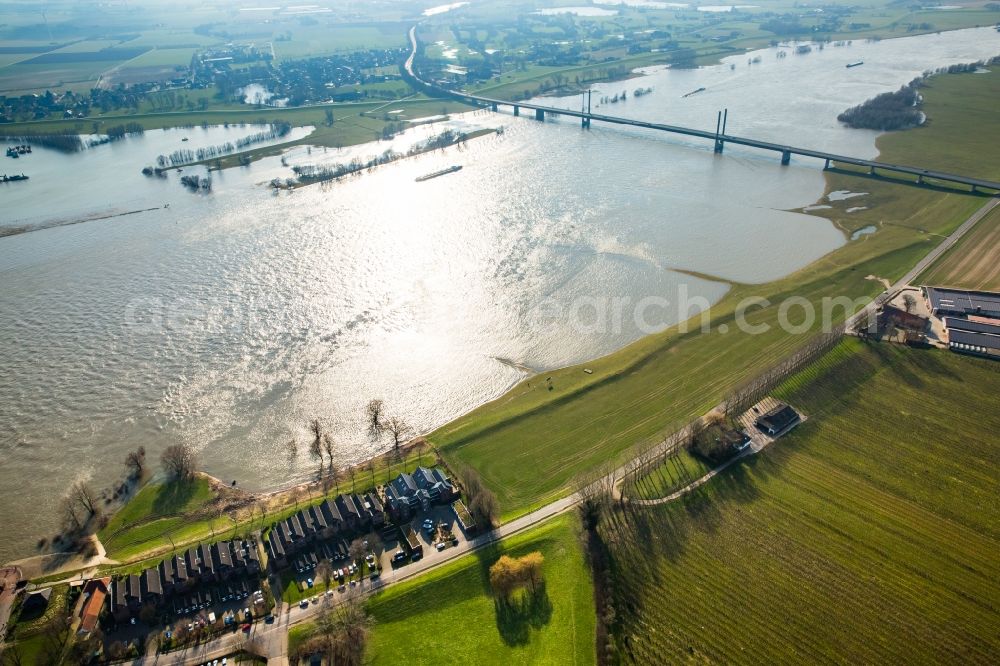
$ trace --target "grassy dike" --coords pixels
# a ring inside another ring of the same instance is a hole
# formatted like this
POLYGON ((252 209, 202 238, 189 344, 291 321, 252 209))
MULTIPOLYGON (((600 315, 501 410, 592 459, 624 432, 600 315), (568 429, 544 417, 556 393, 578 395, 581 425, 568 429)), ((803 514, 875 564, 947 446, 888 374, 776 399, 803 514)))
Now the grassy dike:
MULTIPOLYGON (((807 336, 790 335, 778 326, 779 303, 787 297, 800 296, 813 303, 819 313, 823 297, 872 297, 884 288, 874 277, 895 280, 983 204, 984 198, 845 174, 829 173, 828 191, 843 189, 868 192, 865 211, 845 213, 858 199, 833 203, 834 208, 821 212, 848 235, 866 225, 876 225, 877 232, 853 241, 788 277, 763 285, 734 284, 725 298, 710 310, 711 332, 701 333, 698 320, 687 334, 676 328, 640 340, 615 353, 585 364, 592 374, 583 373, 583 364, 549 372, 552 391, 541 381, 523 381, 506 394, 428 435, 450 464, 471 464, 496 493, 505 521, 570 492, 577 477, 610 461, 622 461, 630 449, 656 441, 679 424, 715 406, 731 388, 796 348, 807 336), (771 326, 765 334, 749 335, 734 327, 735 308, 746 297, 766 297, 773 305, 749 310, 747 322, 771 326)), ((952 75, 935 77, 924 91, 928 126, 915 130, 883 135, 878 142, 882 160, 944 168, 988 178, 1000 178, 1000 156, 988 148, 1000 139, 1000 116, 990 112, 1000 99, 1000 72, 983 75, 952 75)))

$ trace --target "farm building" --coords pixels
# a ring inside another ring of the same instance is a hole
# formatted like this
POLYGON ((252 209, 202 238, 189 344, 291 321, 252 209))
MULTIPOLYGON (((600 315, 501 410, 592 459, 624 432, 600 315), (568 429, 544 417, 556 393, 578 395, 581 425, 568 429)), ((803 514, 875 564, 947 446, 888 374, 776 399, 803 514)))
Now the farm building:
POLYGON ((949 347, 952 351, 1000 359, 1000 320, 991 320, 980 317, 967 318, 945 317, 943 322, 948 333, 949 347))
POLYGON ((918 334, 924 333, 928 329, 929 319, 889 305, 884 305, 878 312, 878 337, 881 338, 892 332, 893 328, 918 334))
POLYGON ((924 287, 923 289, 932 313, 938 317, 953 316, 982 316, 1000 319, 1000 293, 949 289, 934 287, 924 287))
POLYGON ((781 403, 770 411, 760 416, 756 420, 756 425, 759 430, 772 437, 775 437, 783 433, 795 425, 800 421, 800 417, 798 413, 788 405, 781 403))

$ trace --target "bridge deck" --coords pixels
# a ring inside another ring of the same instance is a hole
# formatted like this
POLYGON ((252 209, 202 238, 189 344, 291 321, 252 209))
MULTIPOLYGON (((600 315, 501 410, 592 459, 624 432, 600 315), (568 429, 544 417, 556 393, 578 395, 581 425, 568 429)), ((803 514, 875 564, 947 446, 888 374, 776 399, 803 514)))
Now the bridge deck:
POLYGON ((638 127, 730 143, 783 153, 824 160, 828 160, 833 163, 854 165, 866 168, 901 173, 948 182, 958 183, 975 187, 1000 191, 1000 182, 993 181, 910 166, 857 158, 827 152, 764 141, 734 135, 720 134, 710 131, 573 110, 528 103, 513 102, 458 93, 453 95, 474 103, 492 105, 515 106, 525 109, 540 110, 544 113, 558 114, 614 124, 638 127))
POLYGON ((778 152, 784 155, 794 155, 825 160, 831 163, 855 165, 872 170, 880 170, 917 176, 920 180, 929 179, 990 190, 1000 193, 1000 182, 909 166, 856 158, 815 150, 774 143, 733 135, 717 134, 711 131, 610 116, 589 112, 558 108, 536 104, 496 99, 443 89, 419 78, 413 70, 413 62, 417 47, 414 27, 409 34, 413 51, 404 66, 407 74, 424 86, 439 93, 474 105, 507 106, 540 111, 544 114, 558 114, 590 120, 668 132, 681 135, 707 139, 778 152))

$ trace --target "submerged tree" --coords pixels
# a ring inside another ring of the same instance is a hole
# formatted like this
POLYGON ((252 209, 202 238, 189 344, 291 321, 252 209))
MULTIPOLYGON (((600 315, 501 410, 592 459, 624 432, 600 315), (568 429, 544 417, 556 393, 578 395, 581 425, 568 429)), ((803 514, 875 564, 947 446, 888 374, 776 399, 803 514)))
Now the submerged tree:
POLYGON ((164 470, 171 479, 178 480, 185 479, 192 476, 196 470, 197 459, 193 450, 188 444, 175 444, 166 448, 161 456, 161 463, 164 470))
POLYGON ((126 472, 129 478, 140 478, 145 470, 146 452, 144 446, 140 446, 136 449, 130 452, 126 455, 125 464, 126 472))
POLYGON ((385 421, 383 426, 384 430, 388 432, 392 438, 394 449, 398 455, 402 443, 412 434, 413 430, 406 421, 399 417, 393 416, 385 421))
POLYGON ((373 399, 368 404, 366 408, 366 419, 369 436, 374 440, 379 439, 382 435, 384 430, 383 421, 383 410, 384 404, 381 399, 373 399))

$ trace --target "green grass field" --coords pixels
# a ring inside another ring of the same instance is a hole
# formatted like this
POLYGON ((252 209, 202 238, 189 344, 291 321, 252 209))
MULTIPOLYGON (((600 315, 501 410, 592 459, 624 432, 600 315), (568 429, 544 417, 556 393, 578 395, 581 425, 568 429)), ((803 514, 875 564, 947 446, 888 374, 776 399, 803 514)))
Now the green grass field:
MULTIPOLYGON (((506 540, 501 544, 463 557, 416 579, 392 586, 368 602, 368 608, 375 621, 366 657, 366 664, 577 664, 582 666, 595 663, 594 645, 595 617, 592 585, 577 534, 575 516, 563 516, 506 540), (517 556, 537 550, 543 553, 546 602, 536 612, 503 621, 498 619, 488 581, 488 568, 502 554, 517 556)), ((290 634, 290 652, 311 629, 307 627, 294 629, 290 634)))
MULTIPOLYGON (((701 334, 696 324, 688 334, 673 329, 643 339, 607 357, 585 363, 594 374, 584 374, 580 365, 550 373, 554 390, 548 391, 542 382, 523 381, 504 396, 435 431, 429 436, 450 463, 472 465, 497 495, 504 519, 509 519, 569 492, 578 477, 610 461, 622 461, 633 447, 654 443, 679 425, 717 405, 731 387, 767 367, 805 341, 801 337, 785 333, 776 325, 779 303, 788 296, 803 296, 819 310, 822 297, 874 297, 883 287, 867 276, 897 279, 984 202, 981 197, 939 191, 846 174, 829 173, 828 191, 843 189, 868 192, 865 211, 846 214, 847 202, 837 202, 824 214, 848 235, 863 226, 876 225, 878 232, 848 244, 782 280, 762 285, 736 285, 711 311, 712 333, 701 334), (774 305, 751 312, 747 321, 772 325, 765 335, 748 335, 734 329, 733 318, 737 302, 748 296, 764 296, 774 305), (720 333, 719 324, 727 324, 729 333, 720 333)), ((983 111, 973 132, 967 122, 968 108, 986 110, 1000 98, 998 71, 988 75, 953 75, 939 78, 924 91, 930 126, 918 131, 887 134, 879 139, 882 160, 945 165, 961 161, 960 171, 988 178, 1000 176, 1000 153, 984 150, 965 152, 962 148, 976 142, 987 146, 1000 139, 1000 116, 983 111), (957 94, 964 100, 962 108, 951 102, 957 94)))
POLYGON ((1000 372, 996 363, 936 350, 925 351, 890 345, 867 345, 850 338, 781 388, 778 395, 809 414, 811 418, 764 452, 732 467, 680 502, 632 510, 626 528, 605 528, 613 553, 613 587, 618 618, 614 636, 623 663, 991 663, 1000 648, 1000 584, 995 574, 1000 558, 1000 475, 998 466, 1000 414, 986 397, 1000 394, 1000 372))
POLYGON ((684 449, 680 449, 666 456, 661 463, 639 478, 630 477, 622 491, 624 496, 631 498, 646 499, 655 499, 664 497, 694 482, 711 470, 712 466, 684 449))

